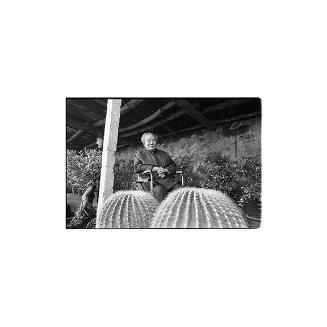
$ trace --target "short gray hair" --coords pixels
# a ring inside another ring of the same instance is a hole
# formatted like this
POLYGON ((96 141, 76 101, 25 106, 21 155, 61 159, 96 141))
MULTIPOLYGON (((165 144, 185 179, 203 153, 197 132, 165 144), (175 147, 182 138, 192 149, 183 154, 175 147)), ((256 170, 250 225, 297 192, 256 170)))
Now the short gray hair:
POLYGON ((141 141, 144 146, 144 141, 146 136, 149 135, 153 135, 156 139, 158 143, 158 137, 155 133, 151 132, 147 132, 143 134, 141 138, 141 141))

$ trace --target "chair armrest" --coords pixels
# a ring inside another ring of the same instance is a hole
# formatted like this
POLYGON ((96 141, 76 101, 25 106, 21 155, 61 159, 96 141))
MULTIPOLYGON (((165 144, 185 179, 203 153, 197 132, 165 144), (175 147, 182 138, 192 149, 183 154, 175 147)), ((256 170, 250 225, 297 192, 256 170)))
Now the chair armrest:
POLYGON ((151 170, 147 170, 141 173, 139 173, 139 175, 148 174, 152 174, 152 171, 151 170))
POLYGON ((140 182, 145 182, 149 181, 148 179, 144 180, 146 179, 144 178, 149 178, 149 176, 144 176, 146 175, 150 175, 150 181, 152 184, 153 179, 153 175, 151 170, 147 170, 142 173, 138 173, 137 176, 137 181, 140 182))
POLYGON ((142 173, 138 174, 137 175, 137 181, 140 182, 148 182, 149 180, 144 180, 145 177, 143 177, 143 180, 141 175, 143 175, 143 176, 147 174, 150 174, 150 190, 151 194, 153 194, 153 175, 151 170, 147 170, 142 173))
POLYGON ((184 186, 184 179, 182 171, 178 170, 180 171, 176 171, 175 174, 180 174, 181 176, 181 185, 184 186))

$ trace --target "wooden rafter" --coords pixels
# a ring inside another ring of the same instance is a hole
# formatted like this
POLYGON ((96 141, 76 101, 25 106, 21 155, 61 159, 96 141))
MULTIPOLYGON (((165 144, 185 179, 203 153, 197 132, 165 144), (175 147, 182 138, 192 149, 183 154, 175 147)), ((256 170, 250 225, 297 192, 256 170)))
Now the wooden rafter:
POLYGON ((127 113, 131 110, 138 106, 140 104, 145 100, 143 99, 133 99, 124 104, 121 108, 120 114, 121 116, 127 113))
POLYGON ((71 143, 71 142, 81 134, 88 128, 90 124, 88 123, 86 123, 83 128, 82 128, 77 131, 67 140, 67 144, 71 143))
POLYGON ((216 125, 211 121, 208 119, 200 112, 198 110, 194 105, 187 100, 178 100, 177 103, 180 107, 183 110, 196 120, 207 127, 207 128, 211 130, 215 130, 216 129, 216 125))
POLYGON ((86 146, 85 145, 83 142, 77 141, 68 145, 67 146, 68 149, 70 149, 74 148, 78 150, 78 149, 82 149, 86 146))
MULTIPOLYGON (((76 133, 67 140, 67 145, 71 142, 77 137, 87 130, 94 132, 97 136, 102 136, 102 133, 99 132, 94 130, 94 128, 104 125, 105 123, 106 118, 97 121, 92 124, 88 123, 83 126, 76 131, 76 133)), ((120 114, 121 115, 126 114, 126 113, 132 109, 133 109, 142 102, 145 101, 142 99, 136 99, 128 101, 121 109, 120 114)), ((84 110, 89 111, 86 107, 83 106, 70 101, 67 102, 70 103, 76 107, 84 110)))
MULTIPOLYGON (((216 123, 214 124, 221 125, 230 122, 238 121, 240 120, 261 116, 261 111, 255 111, 255 112, 247 114, 241 115, 234 117, 219 120, 213 121, 216 123)), ((206 127, 202 124, 200 124, 195 126, 194 126, 181 130, 170 133, 165 134, 161 135, 161 137, 165 137, 175 135, 184 132, 186 132, 202 128, 206 127)))
POLYGON ((161 127, 163 128, 169 132, 170 133, 174 133, 175 131, 170 127, 171 126, 165 125, 161 127))
MULTIPOLYGON (((239 121, 240 120, 261 116, 261 111, 259 110, 252 113, 240 115, 235 117, 228 118, 214 121, 217 125, 222 125, 226 123, 239 121)), ((205 128, 204 124, 200 124, 195 126, 190 127, 180 130, 160 135, 161 138, 176 135, 181 133, 193 131, 198 129, 205 128)), ((126 143, 125 144, 121 144, 116 148, 119 149, 131 145, 126 143)))
POLYGON ((87 99, 82 102, 84 102, 84 106, 90 106, 91 110, 97 114, 98 116, 97 120, 104 117, 106 113, 106 104, 101 104, 96 101, 97 99, 87 99))
POLYGON ((185 112, 181 110, 180 110, 168 116, 169 117, 162 118, 150 125, 141 129, 133 131, 119 135, 123 138, 128 137, 143 133, 156 128, 156 127, 160 126, 185 114, 185 112))
POLYGON ((77 130, 83 127, 85 123, 85 121, 82 121, 74 118, 70 116, 71 117, 67 117, 66 123, 67 121, 67 126, 68 128, 77 130))
MULTIPOLYGON (((66 103, 70 104, 77 109, 79 109, 79 110, 78 114, 85 117, 86 119, 90 119, 97 120, 99 119, 99 115, 95 114, 93 108, 92 109, 80 104, 76 103, 71 100, 67 100, 69 101, 66 103)), ((105 114, 105 112, 101 114, 105 114)), ((75 111, 76 113, 76 110, 75 111)))
POLYGON ((154 113, 146 118, 132 125, 122 128, 121 127, 118 132, 123 133, 130 130, 135 129, 148 123, 161 116, 164 111, 166 111, 175 105, 175 101, 170 101, 164 105, 154 113))
POLYGON ((103 137, 103 133, 99 132, 92 128, 90 128, 87 126, 78 130, 68 139, 66 143, 68 144, 70 143, 79 136, 86 131, 89 131, 100 137, 103 137))
MULTIPOLYGON (((185 114, 185 110, 181 110, 174 113, 173 113, 167 117, 162 118, 154 123, 144 128, 126 133, 120 135, 120 138, 124 138, 132 136, 143 133, 149 130, 165 124, 168 122, 180 117, 185 114)), ((231 100, 228 100, 222 103, 213 105, 210 106, 205 108, 202 112, 203 114, 223 110, 249 101, 251 100, 245 99, 235 99, 231 100)))
MULTIPOLYGON (((130 110, 134 108, 140 103, 144 100, 142 99, 137 99, 135 100, 131 100, 127 103, 121 108, 121 112, 120 115, 125 114, 130 110), (134 101, 138 101, 137 103, 134 101)), ((104 118, 100 120, 99 120, 92 125, 93 128, 101 126, 105 124, 105 118, 104 118)))
MULTIPOLYGON (((129 101, 123 106, 122 106, 120 114, 125 114, 130 110, 134 108, 142 102, 145 100, 143 99, 134 99, 129 101)), ((95 102, 106 108, 108 99, 91 99, 95 102)))
POLYGON ((106 118, 102 119, 96 122, 91 126, 95 128, 98 127, 99 127, 105 124, 105 119, 106 118))
POLYGON ((103 137, 103 132, 99 131, 90 125, 88 125, 85 123, 79 122, 73 119, 69 118, 67 118, 67 122, 69 126, 69 127, 73 128, 78 131, 79 130, 83 130, 83 132, 85 132, 87 131, 92 133, 98 136, 103 137))
MULTIPOLYGON (((120 115, 124 115, 125 114, 131 110, 133 109, 144 101, 144 99, 133 99, 124 104, 121 108, 120 115)), ((107 104, 107 100, 95 99, 91 99, 95 102, 105 107, 106 109, 107 104)), ((104 122, 103 123, 104 125, 104 122)))
MULTIPOLYGON (((165 124, 185 114, 184 108, 171 114, 167 117, 160 118, 161 115, 163 111, 167 110, 172 105, 172 101, 169 101, 162 107, 153 114, 139 122, 123 128, 119 129, 120 134, 119 137, 121 139, 126 138, 140 134, 151 129, 155 129, 156 127, 161 126, 167 129, 168 133, 164 133, 161 137, 177 134, 181 132, 181 130, 175 131, 165 124), (151 122, 158 117, 157 121, 143 128, 139 128, 151 122)), ((68 126, 77 130, 72 136, 68 138, 67 143, 70 143, 84 132, 88 131, 98 136, 103 137, 103 132, 95 128, 102 126, 105 122, 105 119, 98 120, 92 124, 92 122, 86 123, 82 121, 77 116, 73 119, 74 114, 69 114, 67 117, 68 126)), ((251 99, 231 99, 219 104, 212 105, 203 109, 200 114, 204 114, 222 110, 228 108, 247 102, 251 101, 251 99)), ((138 106, 144 99, 135 99, 129 101, 123 106, 121 108, 121 114, 129 111, 138 106)), ((208 127, 207 123, 201 121, 201 124, 193 127, 195 128, 208 127)), ((199 108, 199 103, 192 104, 195 109, 199 108)), ((216 125, 216 122, 209 122, 216 125)), ((186 106, 185 103, 180 107, 186 106)), ((97 98, 92 100, 98 100, 97 98)), ((182 101, 181 99, 176 101, 182 101)), ((121 145, 126 145, 122 143, 121 145)))
POLYGON ((106 108, 107 104, 107 100, 97 99, 91 99, 98 104, 99 104, 104 107, 106 108))

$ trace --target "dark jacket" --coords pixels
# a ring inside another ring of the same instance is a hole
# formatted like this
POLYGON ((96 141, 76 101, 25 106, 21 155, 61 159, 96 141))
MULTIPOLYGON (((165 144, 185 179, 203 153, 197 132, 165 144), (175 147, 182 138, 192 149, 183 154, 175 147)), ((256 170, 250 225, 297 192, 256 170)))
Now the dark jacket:
POLYGON ((142 149, 137 151, 134 157, 134 173, 142 173, 147 170, 152 170, 153 167, 162 167, 168 169, 169 172, 165 174, 166 178, 160 178, 156 172, 153 172, 154 180, 154 184, 158 184, 164 187, 167 191, 171 188, 178 183, 178 179, 174 175, 176 171, 176 165, 167 152, 157 149, 153 151, 150 151, 146 149, 142 149))

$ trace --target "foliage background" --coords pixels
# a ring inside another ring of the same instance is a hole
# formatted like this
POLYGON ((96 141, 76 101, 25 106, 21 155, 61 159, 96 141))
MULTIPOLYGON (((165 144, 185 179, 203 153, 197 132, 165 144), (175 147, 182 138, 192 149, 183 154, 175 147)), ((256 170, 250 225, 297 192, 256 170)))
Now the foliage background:
MULTIPOLYGON (((251 216, 259 217, 261 214, 261 158, 260 153, 251 157, 243 157, 238 161, 234 161, 227 157, 223 156, 216 152, 212 152, 202 157, 185 156, 174 158, 179 170, 180 168, 183 172, 184 180, 186 185, 191 186, 218 190, 228 195, 247 213, 251 216)), ((84 191, 88 182, 91 180, 99 184, 101 168, 101 151, 97 150, 89 150, 77 152, 68 150, 67 153, 67 184, 79 188, 84 191)), ((121 190, 130 190, 134 180, 133 171, 133 160, 116 160, 114 167, 114 192, 121 190)))
POLYGON ((242 208, 251 215, 260 216, 261 212, 261 158, 260 154, 250 157, 243 157, 238 161, 234 161, 215 152, 211 152, 202 158, 187 156, 176 158, 176 162, 178 166, 183 172, 186 185, 191 186, 218 190, 228 195, 242 208))
POLYGON ((67 185, 69 187, 76 187, 84 192, 86 189, 86 187, 89 181, 94 181, 98 187, 99 183, 101 170, 101 151, 93 149, 89 150, 77 151, 71 150, 67 150, 67 163, 66 167, 67 185))

